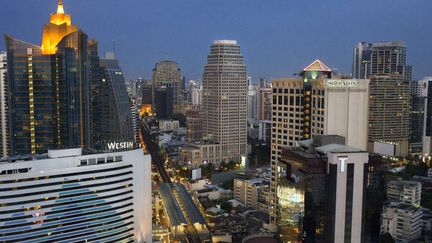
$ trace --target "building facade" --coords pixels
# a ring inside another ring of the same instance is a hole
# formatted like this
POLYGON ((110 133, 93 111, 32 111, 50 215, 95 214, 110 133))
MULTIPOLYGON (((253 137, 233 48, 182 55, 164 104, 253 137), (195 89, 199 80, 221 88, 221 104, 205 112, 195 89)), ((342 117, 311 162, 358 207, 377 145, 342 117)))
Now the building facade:
POLYGON ((8 106, 7 102, 8 96, 7 91, 8 93, 7 84, 8 86, 7 79, 7 55, 5 51, 0 54, 0 157, 7 157, 9 154, 9 143, 8 120, 8 106))
POLYGON ((107 52, 104 58, 100 58, 100 64, 103 76, 101 82, 103 100, 101 109, 105 110, 101 121, 105 129, 102 132, 103 140, 126 141, 133 141, 133 127, 132 129, 133 122, 131 110, 131 104, 129 96, 127 92, 124 76, 118 60, 116 57, 115 53, 107 52))
POLYGON ((260 120, 271 120, 272 108, 272 88, 267 85, 265 79, 261 78, 260 81, 260 86, 258 87, 257 94, 257 119, 260 120))
POLYGON ((203 134, 204 138, 221 143, 223 156, 238 161, 241 155, 247 154, 247 82, 246 66, 243 61, 243 57, 240 51, 240 45, 235 40, 215 40, 211 46, 210 54, 208 56, 208 61, 204 68, 203 85, 203 104, 202 108, 203 134))
MULTIPOLYGON (((165 88, 163 87, 172 89, 172 93, 169 93, 169 95, 172 95, 171 102, 167 104, 174 113, 178 113, 180 104, 182 100, 182 76, 181 71, 177 63, 173 61, 166 60, 156 63, 155 67, 153 70, 152 80, 153 98, 154 105, 156 100, 159 93, 155 91, 157 90, 165 88)), ((158 113, 157 110, 158 108, 156 106, 156 113, 158 113)), ((165 119, 169 119, 172 117, 168 117, 165 119)))
POLYGON ((419 207, 421 203, 421 183, 414 181, 391 181, 387 183, 387 200, 391 202, 399 202, 411 205, 415 207, 419 207))
POLYGON ((44 26, 41 46, 29 44, 6 35, 5 40, 7 48, 8 88, 9 97, 7 102, 9 106, 8 119, 9 132, 15 136, 9 136, 10 155, 25 154, 37 154, 44 153, 50 148, 85 147, 90 146, 89 81, 89 68, 87 35, 71 23, 70 16, 64 13, 63 5, 60 0, 56 14, 51 15, 49 23, 44 26))
POLYGON ((388 203, 383 207, 381 231, 381 234, 389 233, 397 242, 415 242, 421 237, 422 231, 422 217, 423 213, 420 209, 413 206, 407 204, 393 203, 388 203))
POLYGON ((362 242, 362 227, 365 177, 365 170, 367 169, 368 153, 344 144, 344 138, 336 135, 323 135, 299 142, 300 147, 283 148, 281 162, 285 164, 287 173, 284 179, 288 186, 278 188, 279 197, 281 208, 280 221, 289 227, 281 227, 282 241, 325 242, 362 242))
POLYGON ((290 219, 281 219, 279 214, 283 208, 277 200, 291 189, 286 189, 286 184, 283 179, 286 175, 285 165, 279 163, 283 147, 293 147, 300 141, 318 135, 337 135, 345 137, 347 145, 364 150, 367 148, 369 80, 365 79, 343 79, 337 76, 333 77, 330 69, 320 60, 316 60, 302 71, 301 77, 277 79, 272 80, 272 126, 271 134, 272 138, 271 157, 272 178, 271 185, 271 193, 270 222, 273 226, 282 225, 290 219))
POLYGON ((410 84, 406 81, 402 75, 395 74, 391 75, 372 75, 369 87, 370 91, 369 114, 368 150, 369 151, 377 152, 374 144, 377 142, 394 145, 394 152, 391 156, 405 156, 409 154, 409 146, 411 127, 411 91, 410 84))
POLYGON ((186 113, 186 123, 187 141, 190 142, 196 142, 202 140, 203 136, 202 129, 202 120, 200 108, 199 106, 193 106, 192 109, 188 110, 186 113))
POLYGON ((111 153, 82 155, 82 149, 50 150, 45 157, 35 157, 30 160, 20 160, 14 158, 14 162, 9 161, 0 162, 0 173, 1 191, 8 192, 1 195, 1 202, 0 210, 5 219, 0 222, 0 241, 18 242, 25 241, 61 242, 82 241, 119 241, 152 242, 152 212, 150 206, 144 207, 142 205, 151 205, 151 159, 149 155, 144 155, 142 149, 111 153))
POLYGON ((383 75, 394 74, 396 73, 403 76, 405 81, 410 81, 412 78, 412 67, 406 63, 407 55, 407 48, 405 44, 399 41, 389 41, 385 42, 379 42, 375 43, 359 42, 354 49, 353 62, 353 77, 357 79, 362 79, 369 78, 370 75, 383 75))

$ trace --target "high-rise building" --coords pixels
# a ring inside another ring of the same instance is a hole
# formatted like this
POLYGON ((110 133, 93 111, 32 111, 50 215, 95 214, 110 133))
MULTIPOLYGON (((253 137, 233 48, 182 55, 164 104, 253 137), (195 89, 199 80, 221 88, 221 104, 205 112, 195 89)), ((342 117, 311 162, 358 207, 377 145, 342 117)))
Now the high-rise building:
POLYGON ((7 85, 7 55, 5 51, 0 54, 0 158, 7 157, 9 154, 9 142, 8 119, 8 106, 7 101, 8 97, 7 92, 8 92, 7 85))
POLYGON ((65 14, 62 1, 59 1, 57 12, 51 15, 49 23, 45 25, 42 40, 42 46, 34 45, 6 36, 8 76, 9 132, 15 135, 9 136, 10 155, 25 154, 34 154, 45 153, 49 148, 86 147, 90 145, 89 85, 89 68, 87 35, 72 24, 70 16, 65 14))
POLYGON ((82 148, 61 150, 49 150, 47 155, 41 156, 35 156, 29 160, 16 159, 0 162, 0 181, 1 199, 0 212, 2 216, 0 223, 0 242, 7 242, 88 242, 102 241, 107 242, 152 242, 151 175, 151 159, 149 155, 144 155, 142 149, 98 154, 90 154, 82 155, 82 148))
POLYGON ((426 87, 422 87, 421 97, 426 97, 425 103, 423 130, 423 155, 427 156, 431 154, 432 154, 432 99, 432 77, 425 77, 422 82, 426 87))
POLYGON ((410 153, 414 155, 422 155, 423 153, 424 138, 426 119, 428 92, 428 88, 429 82, 432 78, 426 78, 419 80, 411 81, 412 97, 411 125, 410 146, 410 153))
POLYGON ((395 74, 391 75, 372 75, 369 87, 370 91, 369 112, 368 152, 370 151, 391 156, 405 156, 409 154, 409 146, 411 126, 411 91, 410 84, 406 81, 402 75, 395 74), (391 149, 386 149, 382 150, 383 146, 392 147, 391 149))
POLYGON ((193 106, 192 109, 188 110, 186 113, 186 123, 187 141, 190 142, 196 142, 202 140, 203 136, 202 135, 202 120, 200 108, 199 106, 193 106))
MULTIPOLYGON (((152 84, 153 94, 153 104, 156 104, 155 100, 158 99, 157 96, 159 93, 155 92, 160 89, 168 88, 172 89, 172 98, 169 99, 173 102, 166 105, 172 106, 169 109, 173 111, 173 114, 179 113, 181 101, 182 101, 182 76, 181 71, 177 63, 173 61, 166 60, 156 63, 155 67, 153 70, 152 84)), ((167 119, 171 119, 171 117, 167 117, 167 119)), ((157 112, 157 108, 156 106, 156 114, 157 112)))
POLYGON ((252 85, 250 85, 248 86, 247 97, 247 118, 250 119, 256 119, 257 115, 257 94, 256 87, 252 85))
POLYGON ((266 80, 262 78, 260 80, 260 86, 258 87, 257 94, 257 119, 260 120, 266 120, 270 121, 271 120, 272 108, 272 88, 268 86, 267 87, 266 80))
POLYGON ((354 48, 353 63, 353 77, 358 79, 361 78, 369 78, 370 75, 378 75, 399 74, 403 76, 406 81, 410 81, 412 78, 412 67, 406 63, 406 58, 407 48, 405 44, 399 41, 390 41, 386 42, 379 42, 375 43, 359 42, 357 46, 354 48))
POLYGON ((367 145, 369 80, 365 79, 342 79, 338 77, 332 77, 331 69, 318 59, 305 68, 302 72, 301 77, 292 78, 274 79, 272 83, 272 133, 271 163, 272 175, 270 199, 271 206, 269 212, 271 225, 275 227, 289 225, 293 222, 289 214, 282 215, 286 210, 285 206, 279 203, 279 199, 286 197, 285 193, 292 189, 283 179, 286 175, 286 166, 279 163, 283 147, 293 147, 301 140, 311 138, 316 135, 337 135, 345 137, 347 145, 366 151, 367 145))
POLYGON ((284 179, 291 187, 278 188, 280 204, 282 207, 280 220, 291 227, 281 228, 282 240, 287 241, 320 242, 361 242, 365 177, 365 171, 368 160, 368 153, 362 150, 345 145, 344 137, 333 135, 318 135, 313 138, 299 142, 300 147, 282 148, 281 162, 286 164, 287 174, 284 179))
POLYGON ((169 86, 163 86, 153 91, 154 95, 154 98, 153 109, 156 114, 157 119, 164 119, 168 120, 171 119, 174 113, 173 101, 174 95, 174 88, 169 86))
POLYGON ((123 141, 133 141, 133 127, 132 129, 133 122, 131 110, 131 103, 126 88, 124 76, 118 60, 113 52, 106 53, 104 58, 100 59, 100 65, 102 69, 103 75, 101 83, 104 100, 102 103, 104 107, 100 107, 104 110, 103 119, 99 122, 103 122, 105 128, 102 132, 102 140, 123 141))
POLYGON ((198 84, 192 84, 190 85, 191 99, 192 105, 197 106, 203 105, 202 104, 202 93, 203 89, 202 85, 198 84))
POLYGON ((215 40, 211 46, 210 54, 208 56, 208 61, 204 68, 203 83, 203 117, 203 136, 209 140, 215 141, 221 144, 224 155, 233 160, 238 160, 241 155, 245 155, 247 151, 247 79, 246 66, 243 61, 243 57, 240 51, 240 45, 234 40, 215 40))

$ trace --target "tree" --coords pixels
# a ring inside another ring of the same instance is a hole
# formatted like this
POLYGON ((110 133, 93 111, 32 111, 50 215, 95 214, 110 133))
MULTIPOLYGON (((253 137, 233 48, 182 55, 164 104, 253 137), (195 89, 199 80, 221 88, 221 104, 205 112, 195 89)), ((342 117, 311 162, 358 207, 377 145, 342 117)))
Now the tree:
POLYGON ((227 212, 230 213, 233 207, 231 203, 227 201, 225 203, 224 201, 221 205, 221 209, 222 209, 227 212))
POLYGON ((380 243, 393 243, 395 242, 393 238, 390 233, 385 233, 387 234, 380 235, 380 243))

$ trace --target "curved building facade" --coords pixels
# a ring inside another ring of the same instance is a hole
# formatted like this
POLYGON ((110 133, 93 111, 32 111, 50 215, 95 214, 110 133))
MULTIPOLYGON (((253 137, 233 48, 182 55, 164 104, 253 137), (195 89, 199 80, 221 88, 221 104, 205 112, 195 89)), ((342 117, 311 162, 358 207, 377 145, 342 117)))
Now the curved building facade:
POLYGON ((97 241, 106 242, 151 242, 151 188, 150 181, 151 161, 150 156, 144 155, 141 149, 122 152, 86 155, 81 155, 81 149, 69 149, 49 151, 48 158, 39 158, 28 161, 20 161, 0 163, 0 242, 93 242, 97 241))

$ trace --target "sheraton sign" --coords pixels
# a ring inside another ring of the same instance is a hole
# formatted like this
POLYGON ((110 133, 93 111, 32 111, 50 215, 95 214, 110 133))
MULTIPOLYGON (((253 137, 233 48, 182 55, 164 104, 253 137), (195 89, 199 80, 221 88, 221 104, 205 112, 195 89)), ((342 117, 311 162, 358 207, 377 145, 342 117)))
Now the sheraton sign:
POLYGON ((327 86, 330 87, 342 87, 340 88, 349 87, 353 87, 357 86, 357 80, 353 79, 340 79, 334 80, 336 79, 329 79, 331 80, 327 80, 327 86))

